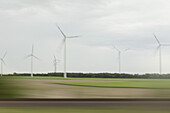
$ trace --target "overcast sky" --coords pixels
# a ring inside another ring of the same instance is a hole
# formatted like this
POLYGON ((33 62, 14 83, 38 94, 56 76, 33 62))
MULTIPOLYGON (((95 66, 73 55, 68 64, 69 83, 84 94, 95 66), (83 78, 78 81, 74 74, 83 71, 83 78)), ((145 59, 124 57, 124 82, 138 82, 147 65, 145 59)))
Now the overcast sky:
MULTIPOLYGON (((6 50, 7 51, 7 55, 5 59, 6 64, 4 67, 4 73, 23 72, 30 72, 30 59, 25 59, 25 57, 31 53, 31 45, 34 44, 35 48, 35 55, 40 58, 40 61, 34 61, 34 72, 51 72, 54 70, 53 63, 53 55, 56 55, 61 61, 58 65, 58 71, 63 72, 63 50, 61 44, 63 38, 56 26, 57 23, 65 33, 67 35, 81 35, 82 37, 74 39, 68 39, 67 44, 67 70, 70 72, 118 72, 118 53, 112 47, 113 43, 118 48, 122 50, 129 48, 130 50, 122 54, 122 72, 133 73, 155 73, 159 72, 159 60, 158 53, 155 54, 155 50, 157 46, 157 43, 153 36, 154 32, 162 43, 170 43, 170 0, 0 0, 0 56, 2 57, 6 50)), ((162 56, 163 54, 163 73, 170 73, 170 47, 163 47, 162 56)))

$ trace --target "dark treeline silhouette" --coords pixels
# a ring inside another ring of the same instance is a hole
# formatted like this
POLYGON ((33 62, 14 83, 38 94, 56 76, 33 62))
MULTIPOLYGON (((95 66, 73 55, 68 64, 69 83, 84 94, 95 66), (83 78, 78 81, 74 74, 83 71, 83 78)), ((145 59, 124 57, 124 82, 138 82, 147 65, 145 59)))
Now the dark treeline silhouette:
MULTIPOLYGON (((121 73, 123 74, 115 73, 67 73, 68 78, 69 77, 76 78, 138 78, 153 79, 157 79, 161 78, 162 79, 166 79, 166 78, 170 79, 170 74, 161 74, 163 75, 157 74, 131 74, 121 73)), ((53 77, 63 77, 63 73, 49 73, 45 74, 41 73, 43 74, 34 74, 35 78, 37 76, 44 77, 48 77, 46 76, 53 77)), ((8 74, 5 76, 30 76, 30 74, 28 73, 16 73, 12 74, 8 74)))

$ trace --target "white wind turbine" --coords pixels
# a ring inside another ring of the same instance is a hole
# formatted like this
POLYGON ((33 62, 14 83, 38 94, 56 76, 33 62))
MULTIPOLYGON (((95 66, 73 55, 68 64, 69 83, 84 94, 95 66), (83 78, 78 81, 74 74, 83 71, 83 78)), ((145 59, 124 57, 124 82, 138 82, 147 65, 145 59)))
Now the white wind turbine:
POLYGON ((33 77, 33 64, 34 58, 38 60, 40 59, 34 55, 34 45, 32 45, 32 50, 31 54, 26 57, 27 58, 29 58, 30 56, 31 60, 31 77, 33 77))
POLYGON ((57 64, 58 64, 60 60, 56 58, 55 54, 54 56, 54 61, 53 59, 54 67, 54 71, 56 74, 57 70, 57 64))
POLYGON ((159 68, 160 74, 162 74, 162 46, 170 46, 170 44, 162 44, 158 39, 155 34, 153 34, 158 44, 157 49, 155 50, 159 50, 159 66, 160 70, 159 68))
POLYGON ((5 64, 5 63, 4 59, 7 53, 6 52, 2 58, 0 58, 1 64, 1 76, 3 76, 3 64, 5 64))
POLYGON ((113 48, 118 52, 119 64, 119 73, 121 73, 121 53, 124 52, 125 52, 129 49, 121 50, 119 49, 113 45, 113 48))
POLYGON ((67 72, 66 71, 67 67, 65 66, 67 66, 66 62, 67 64, 66 59, 67 61, 66 56, 66 51, 67 47, 66 49, 66 43, 67 39, 72 38, 76 38, 81 36, 66 36, 63 31, 62 31, 58 25, 57 26, 59 30, 63 36, 64 37, 63 41, 64 47, 64 78, 67 78, 67 72))

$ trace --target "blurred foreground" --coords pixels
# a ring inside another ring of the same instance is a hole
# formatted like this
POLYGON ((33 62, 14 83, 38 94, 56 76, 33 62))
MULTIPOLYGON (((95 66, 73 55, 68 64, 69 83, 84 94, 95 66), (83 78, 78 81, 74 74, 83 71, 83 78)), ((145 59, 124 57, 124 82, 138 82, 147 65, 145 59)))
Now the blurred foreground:
POLYGON ((0 79, 0 113, 48 113, 46 112, 55 113, 57 112, 62 113, 105 113, 103 112, 111 113, 115 112, 116 113, 169 113, 170 111, 170 89, 168 84, 170 80, 152 79, 148 80, 140 79, 83 79, 78 79, 70 78, 72 79, 36 78, 13 78, 6 77, 0 79))
POLYGON ((170 109, 168 108, 159 108, 149 107, 151 108, 147 107, 42 107, 44 108, 38 107, 27 107, 23 108, 19 107, 0 107, 0 113, 48 113, 46 112, 51 113, 81 113, 79 112, 84 113, 169 113, 170 111, 170 109))
POLYGON ((18 78, 8 77, 6 78, 0 79, 0 98, 169 98, 170 96, 170 80, 168 79, 115 79, 81 79, 75 78, 67 79, 41 78, 18 78))
POLYGON ((77 113, 81 112, 86 113, 101 113, 105 112, 110 113, 116 112, 117 113, 125 113, 123 112, 130 113, 169 113, 170 111, 170 107, 169 109, 170 103, 170 99, 1 99, 0 102, 0 113, 24 113, 44 113, 48 112, 52 113, 56 112, 63 113, 77 113))

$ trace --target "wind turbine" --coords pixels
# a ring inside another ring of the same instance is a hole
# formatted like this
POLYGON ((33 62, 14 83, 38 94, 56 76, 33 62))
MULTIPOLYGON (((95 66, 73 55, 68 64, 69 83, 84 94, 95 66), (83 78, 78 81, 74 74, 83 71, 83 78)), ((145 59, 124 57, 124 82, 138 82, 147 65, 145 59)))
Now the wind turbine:
POLYGON ((1 59, 0 57, 1 65, 1 77, 3 74, 3 64, 5 64, 4 58, 6 57, 7 51, 1 59))
POLYGON ((66 53, 67 49, 66 51, 67 47, 66 45, 67 39, 72 38, 76 38, 81 36, 66 36, 59 26, 57 24, 57 26, 59 30, 63 36, 64 38, 63 37, 64 50, 64 78, 67 78, 67 72, 66 71, 67 67, 65 66, 67 66, 67 62, 65 61, 67 61, 66 57, 66 53))
POLYGON ((56 74, 57 70, 57 65, 60 60, 56 58, 55 54, 54 57, 54 61, 53 59, 54 67, 54 71, 56 74))
POLYGON ((155 50, 159 50, 159 66, 160 70, 159 68, 160 74, 162 74, 162 46, 170 46, 170 44, 162 44, 158 39, 155 34, 153 34, 158 44, 157 49, 155 50))
POLYGON ((121 72, 121 53, 124 52, 125 52, 129 49, 121 50, 119 49, 113 45, 113 48, 118 52, 119 64, 119 75, 121 72))
POLYGON ((33 64, 34 58, 38 60, 40 59, 34 55, 34 45, 32 45, 32 50, 31 54, 26 57, 27 58, 29 58, 30 56, 31 60, 31 77, 33 77, 33 64))

